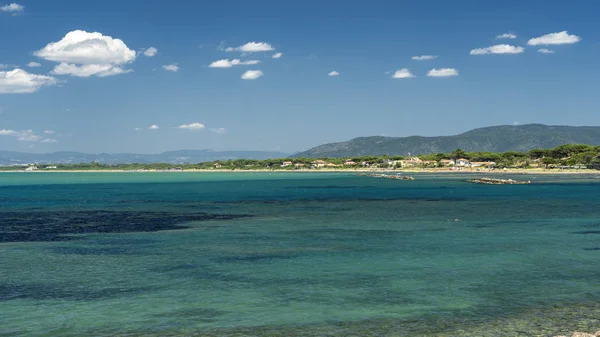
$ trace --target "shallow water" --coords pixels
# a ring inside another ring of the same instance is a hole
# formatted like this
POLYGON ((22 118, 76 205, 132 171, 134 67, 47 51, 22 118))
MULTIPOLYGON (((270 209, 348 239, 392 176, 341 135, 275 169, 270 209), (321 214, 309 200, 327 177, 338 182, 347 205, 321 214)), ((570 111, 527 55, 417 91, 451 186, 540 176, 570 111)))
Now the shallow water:
POLYGON ((0 173, 0 336, 214 335, 243 336, 545 336, 577 330, 600 331, 600 211, 600 179, 594 176, 509 176, 533 181, 531 185, 478 185, 466 183, 466 175, 437 175, 415 174, 415 181, 395 181, 344 174, 294 173, 0 173))

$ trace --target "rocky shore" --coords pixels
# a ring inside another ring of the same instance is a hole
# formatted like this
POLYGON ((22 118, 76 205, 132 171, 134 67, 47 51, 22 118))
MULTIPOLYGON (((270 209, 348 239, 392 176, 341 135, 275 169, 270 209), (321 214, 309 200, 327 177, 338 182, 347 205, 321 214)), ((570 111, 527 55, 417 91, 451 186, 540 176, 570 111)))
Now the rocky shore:
POLYGON ((484 184, 503 185, 516 185, 531 184, 531 181, 519 181, 511 179, 505 179, 485 178, 476 178, 478 179, 473 179, 467 180, 468 182, 480 184, 484 184))

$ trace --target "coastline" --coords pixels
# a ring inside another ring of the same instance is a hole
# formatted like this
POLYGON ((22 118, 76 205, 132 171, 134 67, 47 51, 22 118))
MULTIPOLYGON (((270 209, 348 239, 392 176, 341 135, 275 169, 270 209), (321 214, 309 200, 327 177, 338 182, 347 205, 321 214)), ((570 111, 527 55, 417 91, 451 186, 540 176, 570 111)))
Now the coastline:
POLYGON ((385 172, 390 173, 428 173, 439 174, 443 173, 466 174, 522 174, 526 175, 535 174, 547 174, 554 175, 571 174, 600 175, 600 170, 586 169, 574 169, 570 170, 556 169, 511 169, 475 170, 471 169, 453 170, 445 168, 435 169, 431 168, 425 169, 408 169, 404 170, 400 169, 391 170, 383 169, 298 169, 294 170, 278 169, 255 169, 241 170, 219 169, 198 169, 176 170, 38 170, 34 171, 14 170, 0 170, 0 173, 188 173, 192 172, 197 173, 259 173, 263 172, 290 173, 369 173, 376 172, 381 173, 385 172))

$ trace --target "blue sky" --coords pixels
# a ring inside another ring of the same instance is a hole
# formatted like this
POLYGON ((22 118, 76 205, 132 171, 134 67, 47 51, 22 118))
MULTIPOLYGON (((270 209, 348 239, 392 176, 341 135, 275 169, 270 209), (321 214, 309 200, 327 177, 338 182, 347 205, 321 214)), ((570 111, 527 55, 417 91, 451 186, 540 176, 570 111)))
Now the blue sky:
POLYGON ((187 149, 300 151, 326 142, 342 141, 361 136, 449 135, 488 125, 538 123, 572 125, 600 125, 600 24, 597 19, 599 1, 381 1, 229 1, 225 3, 197 1, 82 1, 0 1, 0 150, 39 152, 63 151, 156 153, 168 150, 187 149), (427 60, 413 60, 414 56, 436 56, 427 60))

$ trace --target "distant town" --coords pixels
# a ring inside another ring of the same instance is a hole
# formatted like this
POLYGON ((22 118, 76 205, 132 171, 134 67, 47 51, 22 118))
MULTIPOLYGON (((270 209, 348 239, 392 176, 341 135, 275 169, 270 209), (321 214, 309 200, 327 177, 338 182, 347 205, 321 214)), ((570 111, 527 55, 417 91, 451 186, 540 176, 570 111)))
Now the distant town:
POLYGON ((442 153, 414 156, 366 156, 346 158, 291 158, 256 160, 248 159, 242 159, 195 163, 187 163, 175 164, 163 163, 141 164, 136 163, 122 164, 104 164, 99 162, 64 164, 43 164, 33 163, 10 166, 0 167, 1 171, 100 171, 104 170, 125 171, 166 171, 213 170, 329 170, 372 170, 376 169, 395 170, 420 169, 466 170, 523 169, 600 169, 600 146, 595 146, 580 144, 569 144, 550 149, 536 149, 526 152, 506 152, 502 153, 486 152, 466 152, 458 148, 451 153, 442 153))

